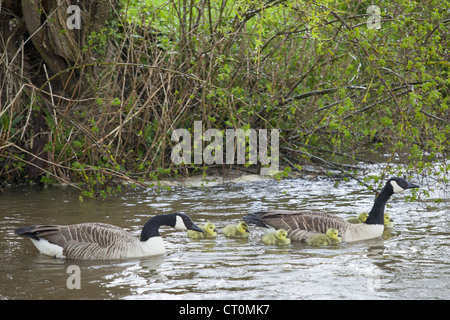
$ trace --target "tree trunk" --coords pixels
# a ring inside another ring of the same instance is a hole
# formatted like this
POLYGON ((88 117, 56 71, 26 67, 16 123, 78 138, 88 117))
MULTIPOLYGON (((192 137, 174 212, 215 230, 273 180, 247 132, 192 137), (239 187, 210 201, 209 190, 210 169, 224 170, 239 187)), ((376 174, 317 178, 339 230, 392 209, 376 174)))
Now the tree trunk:
POLYGON ((6 0, 1 3, 0 21, 2 42, 0 46, 2 53, 7 53, 7 60, 2 62, 2 69, 6 67, 6 73, 19 69, 24 81, 28 80, 37 87, 48 91, 49 87, 66 93, 72 97, 86 94, 90 87, 85 77, 87 71, 83 66, 96 61, 95 54, 90 51, 83 50, 88 36, 93 32, 98 32, 106 26, 109 10, 118 1, 94 0, 80 0, 76 1, 62 0, 6 0), (69 5, 78 10, 68 10, 69 5), (47 81, 56 75, 48 84, 47 81))
MULTIPOLYGON (((0 0, 0 120, 2 115, 11 119, 19 113, 28 115, 22 137, 19 142, 21 148, 26 150, 26 164, 24 171, 28 178, 39 181, 43 171, 48 165, 49 155, 45 149, 50 137, 49 123, 46 122, 45 115, 51 115, 65 108, 60 102, 54 104, 53 93, 73 100, 95 95, 95 86, 88 81, 95 82, 95 68, 92 63, 104 59, 92 50, 84 50, 90 35, 94 32, 98 33, 106 27, 111 6, 115 6, 119 0, 0 0), (32 108, 32 110, 21 111, 25 108, 32 108)), ((2 137, 0 133, 0 149, 6 145, 10 132, 6 132, 2 137)))

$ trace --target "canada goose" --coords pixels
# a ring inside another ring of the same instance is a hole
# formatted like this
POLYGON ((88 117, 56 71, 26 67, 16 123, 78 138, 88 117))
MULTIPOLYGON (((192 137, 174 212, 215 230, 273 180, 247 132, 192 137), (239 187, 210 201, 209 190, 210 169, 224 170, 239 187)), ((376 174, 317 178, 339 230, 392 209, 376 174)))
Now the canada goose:
POLYGON ((165 250, 164 243, 159 233, 159 227, 163 225, 174 227, 176 229, 187 229, 204 232, 195 225, 189 216, 183 213, 172 213, 170 214, 158 215, 153 217, 146 222, 143 228, 139 239, 133 235, 119 227, 113 225, 101 223, 85 223, 70 225, 36 225, 17 229, 15 233, 22 236, 29 237, 33 243, 41 253, 58 258, 63 258, 87 260, 102 260, 132 258, 163 254, 165 250))
POLYGON ((388 213, 384 213, 384 224, 385 228, 393 228, 393 224, 394 220, 393 221, 388 213))
POLYGON ((312 246, 321 246, 336 245, 340 243, 341 243, 341 238, 339 237, 339 233, 337 229, 333 228, 329 228, 325 234, 320 233, 313 236, 307 240, 307 243, 312 246))
POLYGON ((286 237, 288 236, 287 231, 283 229, 279 229, 279 230, 267 232, 262 238, 263 243, 267 245, 287 245, 291 243, 290 239, 286 237))
POLYGON ((283 210, 265 211, 251 213, 244 217, 244 221, 265 228, 286 229, 292 241, 303 241, 311 236, 315 233, 324 233, 330 228, 336 228, 341 236, 342 240, 347 242, 364 240, 379 237, 382 235, 384 228, 384 218, 383 216, 386 203, 392 194, 401 192, 407 189, 416 188, 420 186, 408 182, 402 178, 395 177, 388 180, 380 193, 376 199, 367 219, 364 223, 358 224, 352 224, 339 217, 322 212, 306 211, 287 211, 283 210))
POLYGON ((189 230, 187 231, 187 235, 189 238, 196 239, 214 238, 217 236, 217 232, 213 223, 209 222, 207 222, 204 226, 200 226, 198 227, 204 231, 205 232, 200 232, 193 230, 189 230))
POLYGON ((236 225, 232 224, 228 225, 223 228, 222 232, 226 237, 231 238, 248 238, 249 236, 249 232, 247 223, 243 222, 240 222, 236 225))
POLYGON ((356 217, 351 217, 345 220, 348 222, 354 224, 362 223, 366 221, 369 215, 368 213, 364 212, 362 213, 361 213, 356 217))

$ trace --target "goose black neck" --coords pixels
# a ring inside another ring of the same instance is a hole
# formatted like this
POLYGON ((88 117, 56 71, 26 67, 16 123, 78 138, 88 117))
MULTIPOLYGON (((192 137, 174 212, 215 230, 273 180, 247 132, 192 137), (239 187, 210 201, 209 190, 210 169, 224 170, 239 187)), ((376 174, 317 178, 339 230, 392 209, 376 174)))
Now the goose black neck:
POLYGON ((367 224, 379 224, 384 225, 384 213, 386 204, 388 200, 393 193, 389 188, 385 187, 380 193, 376 199, 374 204, 369 214, 369 215, 368 219, 364 222, 367 224))
POLYGON ((175 225, 174 221, 175 217, 171 214, 166 214, 168 215, 161 215, 155 216, 148 220, 144 226, 142 230, 140 240, 143 241, 147 241, 149 238, 154 237, 158 237, 160 236, 159 231, 159 227, 163 226, 161 225, 173 226, 175 225))

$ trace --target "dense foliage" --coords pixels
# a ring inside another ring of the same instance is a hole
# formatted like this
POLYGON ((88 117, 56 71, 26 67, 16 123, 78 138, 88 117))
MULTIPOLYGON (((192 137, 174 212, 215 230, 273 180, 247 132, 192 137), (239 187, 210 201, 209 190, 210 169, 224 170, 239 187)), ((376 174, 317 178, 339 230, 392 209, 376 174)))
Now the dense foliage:
MULTIPOLYGON (((61 72, 47 75, 41 67, 41 80, 12 79, 10 72, 20 73, 20 66, 13 69, 11 55, 21 56, 22 52, 3 52, 0 73, 5 82, 1 84, 0 139, 0 172, 3 182, 23 182, 32 176, 27 168, 38 169, 37 178, 41 182, 64 181, 83 189, 89 195, 109 194, 117 180, 140 181, 203 171, 207 168, 232 168, 258 172, 254 166, 220 165, 175 165, 170 157, 174 143, 170 134, 177 128, 193 129, 194 121, 201 120, 204 127, 222 130, 229 128, 280 129, 280 159, 282 172, 335 171, 356 178, 364 163, 381 163, 376 176, 366 172, 364 184, 379 186, 379 180, 393 174, 427 176, 440 183, 448 183, 450 164, 447 160, 450 149, 449 73, 450 7, 448 1, 378 1, 375 8, 369 8, 366 1, 320 1, 248 0, 226 1, 205 0, 123 1, 111 7, 110 15, 103 28, 86 34, 77 58, 61 72), (80 83, 76 90, 55 89, 62 73, 66 82, 80 83), (41 139, 45 147, 37 156, 32 147, 41 139)), ((60 30, 61 38, 74 30, 60 30)))

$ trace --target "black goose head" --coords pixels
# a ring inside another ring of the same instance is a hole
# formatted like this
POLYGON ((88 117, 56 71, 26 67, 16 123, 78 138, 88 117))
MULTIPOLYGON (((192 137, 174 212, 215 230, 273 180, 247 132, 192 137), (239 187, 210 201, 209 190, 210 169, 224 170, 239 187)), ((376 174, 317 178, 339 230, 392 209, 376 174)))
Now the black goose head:
POLYGON ((417 188, 421 187, 419 185, 412 183, 409 182, 403 178, 399 177, 393 177, 388 180, 384 188, 390 194, 399 193, 407 189, 417 188))
POLYGON ((186 230, 186 229, 201 232, 205 232, 197 226, 187 214, 180 212, 178 212, 173 214, 175 217, 175 222, 173 226, 175 229, 179 229, 186 230))
POLYGON ((194 230, 200 232, 205 232, 197 226, 187 214, 180 212, 174 213, 154 216, 149 220, 147 222, 144 226, 141 233, 140 241, 146 241, 152 237, 156 237, 160 236, 159 231, 159 227, 164 225, 172 227, 178 229, 187 230, 185 229, 194 230))

